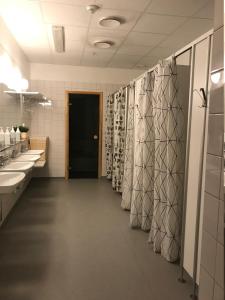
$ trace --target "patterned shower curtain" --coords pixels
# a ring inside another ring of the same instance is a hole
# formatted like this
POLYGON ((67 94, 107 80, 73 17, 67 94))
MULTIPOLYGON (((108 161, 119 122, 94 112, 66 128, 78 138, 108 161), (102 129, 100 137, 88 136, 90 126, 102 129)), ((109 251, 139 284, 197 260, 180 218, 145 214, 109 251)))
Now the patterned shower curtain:
POLYGON ((131 82, 130 85, 128 92, 127 113, 126 137, 125 145, 124 164, 123 186, 122 191, 123 189, 121 207, 126 210, 130 210, 132 193, 133 180, 133 176, 134 144, 134 112, 135 90, 135 82, 131 82))
POLYGON ((121 88, 114 96, 114 105, 113 110, 114 108, 113 127, 113 159, 112 182, 112 186, 114 190, 118 192, 122 192, 123 171, 124 169, 124 160, 125 138, 126 115, 126 93, 125 89, 121 88))
POLYGON ((149 73, 136 83, 135 109, 134 154, 133 183, 132 198, 131 202, 130 225, 134 228, 140 228, 146 231, 150 229, 151 225, 153 212, 154 192, 154 129, 152 105, 153 99, 154 77, 152 73, 149 73))
POLYGON ((155 84, 153 96, 153 107, 155 131, 155 163, 154 186, 154 207, 152 224, 149 237, 149 241, 153 244, 153 248, 155 252, 161 253, 168 261, 173 262, 177 260, 179 256, 180 242, 180 231, 182 195, 184 166, 184 148, 185 144, 184 135, 184 113, 181 104, 177 95, 176 81, 177 77, 175 63, 173 59, 172 61, 163 61, 158 64, 154 72, 155 76, 155 84))
POLYGON ((109 95, 107 99, 106 110, 106 118, 105 123, 106 123, 105 142, 106 162, 106 178, 108 179, 112 179, 112 174, 113 154, 113 125, 114 105, 114 95, 109 95))

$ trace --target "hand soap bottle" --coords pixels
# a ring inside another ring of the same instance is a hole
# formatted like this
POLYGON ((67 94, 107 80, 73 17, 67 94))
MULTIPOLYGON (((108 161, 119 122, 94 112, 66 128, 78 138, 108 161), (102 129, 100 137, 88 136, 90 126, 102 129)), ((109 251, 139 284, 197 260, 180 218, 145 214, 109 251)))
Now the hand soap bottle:
POLYGON ((0 127, 0 148, 4 146, 5 140, 4 132, 2 127, 0 127))
POLYGON ((12 128, 10 132, 10 142, 11 144, 15 144, 16 142, 16 135, 13 125, 12 128))
POLYGON ((5 145, 8 146, 10 145, 10 136, 9 127, 6 127, 6 130, 4 135, 5 141, 5 145))
POLYGON ((21 136, 20 138, 21 134, 19 128, 20 127, 17 127, 16 134, 16 142, 20 142, 21 136))

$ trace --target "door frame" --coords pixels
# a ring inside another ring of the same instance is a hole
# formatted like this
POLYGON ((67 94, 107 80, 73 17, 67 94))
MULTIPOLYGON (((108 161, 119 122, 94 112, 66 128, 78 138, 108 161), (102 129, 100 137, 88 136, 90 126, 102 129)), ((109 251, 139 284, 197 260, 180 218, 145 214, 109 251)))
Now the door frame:
POLYGON ((65 92, 65 179, 68 180, 69 178, 69 94, 78 94, 95 95, 99 96, 99 131, 98 150, 98 177, 99 179, 102 175, 102 141, 103 111, 103 92, 87 91, 67 90, 65 92))

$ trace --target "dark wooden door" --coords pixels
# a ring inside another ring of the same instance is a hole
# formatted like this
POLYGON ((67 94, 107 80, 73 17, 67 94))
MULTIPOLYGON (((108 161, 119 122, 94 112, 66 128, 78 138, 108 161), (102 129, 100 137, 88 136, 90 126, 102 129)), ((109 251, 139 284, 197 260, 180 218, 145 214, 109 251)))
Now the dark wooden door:
POLYGON ((69 178, 98 178, 98 162, 99 140, 99 95, 91 94, 72 94, 72 92, 69 96, 69 178))

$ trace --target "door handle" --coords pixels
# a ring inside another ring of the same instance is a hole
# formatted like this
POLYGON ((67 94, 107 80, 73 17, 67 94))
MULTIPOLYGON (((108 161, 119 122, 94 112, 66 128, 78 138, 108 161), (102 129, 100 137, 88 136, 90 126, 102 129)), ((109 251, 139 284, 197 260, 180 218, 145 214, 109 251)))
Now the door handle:
POLYGON ((94 140, 97 140, 98 138, 97 134, 96 136, 95 134, 93 137, 94 140))

